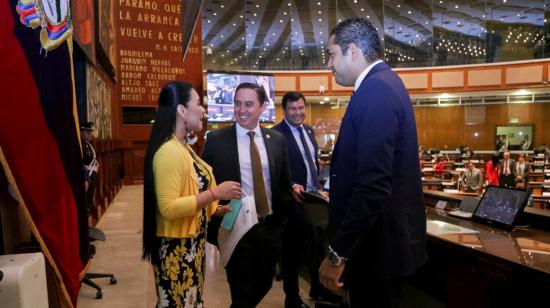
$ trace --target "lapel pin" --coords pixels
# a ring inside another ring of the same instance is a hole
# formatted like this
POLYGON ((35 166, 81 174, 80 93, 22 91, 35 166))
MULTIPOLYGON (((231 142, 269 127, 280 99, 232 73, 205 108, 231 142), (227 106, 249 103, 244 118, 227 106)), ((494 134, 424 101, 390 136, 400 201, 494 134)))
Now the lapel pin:
POLYGON ((312 134, 311 130, 308 130, 308 134, 312 134))
POLYGON ((266 138, 269 139, 270 139, 270 135, 268 134, 266 134, 266 138))

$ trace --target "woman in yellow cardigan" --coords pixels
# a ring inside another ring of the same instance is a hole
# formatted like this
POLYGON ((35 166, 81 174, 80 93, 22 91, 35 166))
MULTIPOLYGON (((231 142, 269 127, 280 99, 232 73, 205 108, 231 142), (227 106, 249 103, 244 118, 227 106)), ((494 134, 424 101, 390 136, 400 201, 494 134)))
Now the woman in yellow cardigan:
POLYGON ((178 81, 169 83, 162 89, 159 98, 159 104, 148 145, 144 167, 144 215, 143 238, 143 257, 151 261, 153 265, 158 298, 157 307, 203 307, 204 260, 207 222, 213 214, 222 215, 230 209, 226 206, 217 207, 218 199, 238 199, 241 195, 240 183, 234 182, 223 182, 217 187, 210 166, 199 158, 187 143, 188 132, 202 130, 205 109, 200 105, 200 99, 196 91, 187 83, 178 81))

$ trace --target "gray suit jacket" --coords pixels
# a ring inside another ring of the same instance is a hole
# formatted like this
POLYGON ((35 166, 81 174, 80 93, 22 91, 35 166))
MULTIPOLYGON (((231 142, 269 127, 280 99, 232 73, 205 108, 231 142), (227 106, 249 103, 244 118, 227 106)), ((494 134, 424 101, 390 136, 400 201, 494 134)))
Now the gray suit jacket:
POLYGON ((471 171, 469 170, 464 171, 462 175, 462 180, 464 184, 465 189, 470 190, 478 191, 481 187, 483 183, 483 177, 480 170, 479 169, 474 167, 471 171))

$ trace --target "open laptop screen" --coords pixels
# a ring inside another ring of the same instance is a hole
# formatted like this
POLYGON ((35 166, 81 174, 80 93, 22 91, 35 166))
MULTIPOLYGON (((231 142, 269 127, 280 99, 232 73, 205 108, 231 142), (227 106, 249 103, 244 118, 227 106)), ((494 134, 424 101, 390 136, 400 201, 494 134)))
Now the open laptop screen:
POLYGON ((485 192, 480 202, 474 215, 474 219, 508 230, 512 230, 520 213, 522 212, 528 201, 530 194, 529 190, 523 190, 500 187, 493 186, 489 186, 485 192))

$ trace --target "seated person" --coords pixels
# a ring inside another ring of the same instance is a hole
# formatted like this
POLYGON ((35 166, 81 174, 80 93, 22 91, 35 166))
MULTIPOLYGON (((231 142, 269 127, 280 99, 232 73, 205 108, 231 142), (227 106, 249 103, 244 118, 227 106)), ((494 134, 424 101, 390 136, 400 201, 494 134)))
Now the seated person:
POLYGON ((475 164, 470 161, 467 165, 467 170, 462 173, 461 180, 463 184, 464 190, 466 192, 479 192, 480 189, 483 183, 483 178, 480 170, 473 165, 475 164))
POLYGON ((486 184, 489 185, 498 186, 499 184, 499 176, 498 172, 499 168, 498 166, 499 162, 499 158, 498 155, 494 154, 491 159, 486 163, 485 172, 486 172, 485 177, 486 184))
POLYGON ((434 166, 434 175, 439 178, 442 178, 443 174, 444 166, 444 164, 441 158, 442 157, 437 156, 435 159, 434 166))
POLYGON ((530 171, 530 165, 525 159, 525 155, 526 154, 523 153, 519 154, 519 155, 517 163, 515 165, 516 173, 515 171, 516 179, 516 186, 519 187, 527 188, 528 186, 528 178, 530 171))

